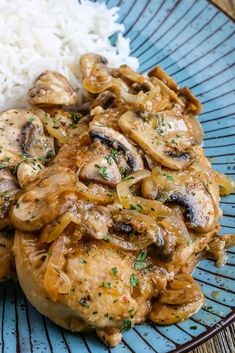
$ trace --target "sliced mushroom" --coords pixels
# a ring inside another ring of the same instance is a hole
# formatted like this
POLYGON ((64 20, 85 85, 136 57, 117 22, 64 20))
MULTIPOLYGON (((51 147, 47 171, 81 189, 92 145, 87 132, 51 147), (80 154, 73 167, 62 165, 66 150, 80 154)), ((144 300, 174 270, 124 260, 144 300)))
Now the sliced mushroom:
POLYGON ((197 97, 196 98, 188 87, 184 87, 180 89, 178 93, 180 98, 184 101, 185 105, 185 111, 194 115, 196 115, 200 114, 202 110, 202 106, 200 102, 197 97))
POLYGON ((179 87, 175 81, 161 68, 161 67, 157 66, 155 67, 149 71, 148 76, 151 77, 155 77, 159 79, 171 89, 177 93, 179 87))
MULTIPOLYGON (((52 157, 54 154, 54 145, 52 137, 47 137, 44 133, 42 122, 38 116, 36 110, 26 110, 22 109, 16 110, 12 109, 5 112, 0 115, 0 145, 3 151, 8 151, 3 154, 2 158, 8 158, 7 153, 14 153, 19 158, 15 158, 16 165, 23 158, 31 158, 45 160, 52 157)), ((9 160, 10 165, 12 165, 12 160, 9 160)))
POLYGON ((16 194, 20 189, 16 179, 12 173, 6 168, 0 170, 0 229, 4 228, 5 226, 9 224, 8 215, 9 208, 16 194))
POLYGON ((197 312, 202 306, 204 302, 204 297, 202 292, 199 287, 194 281, 191 275, 178 275, 175 279, 166 290, 160 298, 160 301, 154 303, 152 308, 150 314, 149 318, 154 322, 161 325, 170 325, 184 320, 197 312))
POLYGON ((122 177, 117 164, 113 156, 107 147, 98 141, 96 141, 87 148, 85 146, 86 152, 84 153, 82 150, 78 151, 77 158, 77 165, 80 167, 79 176, 82 180, 89 180, 101 183, 109 186, 114 187, 121 181, 122 177), (84 154, 84 158, 82 158, 84 154))
POLYGON ((29 158, 29 160, 21 162, 18 167, 17 170, 17 178, 21 188, 23 188, 36 178, 37 176, 41 171, 44 167, 41 163, 37 161, 32 159, 31 161, 29 158))
POLYGON ((98 106, 102 107, 103 109, 107 109, 111 107, 116 98, 115 94, 113 92, 107 91, 103 91, 105 92, 101 92, 92 103, 91 106, 92 109, 98 106))
POLYGON ((184 207, 185 209, 185 221, 187 226, 193 230, 207 233, 215 227, 218 221, 218 212, 216 204, 206 186, 207 182, 201 173, 196 172, 192 169, 184 172, 178 173, 167 170, 162 170, 155 168, 153 171, 153 180, 147 179, 142 186, 142 190, 144 197, 152 199, 152 198, 156 198, 162 202, 175 203, 184 207))
POLYGON ((67 105, 65 106, 77 104, 78 98, 76 93, 73 88, 68 81, 64 76, 57 72, 51 71, 46 71, 37 77, 34 83, 34 85, 28 92, 28 102, 33 105, 42 106, 67 105))
POLYGON ((70 170, 66 168, 57 166, 56 165, 48 167, 39 174, 36 180, 28 185, 23 192, 20 193, 10 211, 10 218, 13 225, 18 229, 28 231, 38 230, 47 224, 51 222, 61 214, 73 206, 77 198, 75 185, 76 175, 70 170))
POLYGON ((200 300, 202 296, 202 292, 201 292, 200 288, 193 278, 192 275, 186 274, 180 274, 176 275, 173 281, 169 282, 168 286, 161 296, 160 295, 159 302, 161 303, 173 305, 178 305, 191 303, 200 300))
POLYGON ((89 53, 82 55, 80 59, 80 65, 83 78, 89 77, 90 76, 95 65, 100 64, 106 65, 108 62, 106 58, 97 54, 92 53, 89 53))
POLYGON ((129 138, 135 142, 148 154, 157 162, 173 170, 181 170, 187 168, 192 163, 193 159, 192 145, 193 143, 191 136, 188 136, 188 130, 183 117, 172 114, 165 115, 165 118, 162 114, 157 121, 157 125, 155 129, 146 122, 145 122, 132 111, 128 111, 120 117, 119 124, 121 129, 129 138))
POLYGON ((130 169, 130 171, 136 171, 144 168, 142 159, 136 148, 127 140, 125 136, 111 128, 105 126, 95 122, 90 122, 90 135, 92 139, 100 140, 103 143, 110 147, 123 152, 125 156, 130 169))

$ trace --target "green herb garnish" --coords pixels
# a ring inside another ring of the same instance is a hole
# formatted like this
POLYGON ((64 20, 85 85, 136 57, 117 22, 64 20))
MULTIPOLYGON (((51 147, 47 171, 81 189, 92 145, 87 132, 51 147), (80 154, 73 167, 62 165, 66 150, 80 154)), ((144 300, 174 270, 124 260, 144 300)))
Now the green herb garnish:
POLYGON ((169 175, 166 175, 166 179, 169 181, 173 181, 174 180, 173 176, 169 175))
POLYGON ((107 180, 109 179, 107 171, 107 168, 106 167, 102 167, 96 164, 95 166, 98 170, 99 174, 101 175, 102 179, 107 180))
POLYGON ((134 273, 132 273, 129 280, 131 286, 133 287, 137 287, 139 284, 139 280, 136 274, 134 273))
POLYGON ((124 319, 123 322, 122 329, 120 330, 125 331, 131 329, 131 325, 132 327, 131 322, 129 319, 124 319))
POLYGON ((117 275, 118 271, 119 270, 115 267, 113 267, 111 268, 111 272, 115 277, 117 275))
POLYGON ((81 114, 76 112, 72 112, 71 115, 71 117, 73 121, 75 124, 79 122, 81 120, 82 116, 81 114))
POLYGON ((104 241, 109 242, 110 241, 110 237, 108 233, 104 235, 103 238, 104 241))
POLYGON ((131 204, 130 207, 131 210, 134 210, 141 213, 142 211, 143 213, 143 207, 141 205, 135 204, 131 204))
POLYGON ((112 286, 112 284, 110 282, 104 281, 102 284, 103 287, 106 288, 110 289, 112 286))

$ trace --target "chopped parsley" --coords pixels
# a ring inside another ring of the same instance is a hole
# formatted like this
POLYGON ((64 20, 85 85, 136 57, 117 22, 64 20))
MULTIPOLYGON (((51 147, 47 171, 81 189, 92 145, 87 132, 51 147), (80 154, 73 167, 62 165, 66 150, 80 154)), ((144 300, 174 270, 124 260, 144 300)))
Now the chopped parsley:
POLYGON ((104 281, 102 284, 103 287, 106 288, 110 289, 112 286, 112 284, 110 282, 104 281))
POLYGON ((82 264, 86 264, 88 262, 86 260, 80 259, 79 263, 80 262, 82 264))
POLYGON ((131 180, 135 178, 132 176, 127 176, 123 178, 124 181, 131 180))
POLYGON ((71 115, 71 117, 73 121, 75 124, 79 122, 81 120, 82 116, 81 114, 76 112, 72 112, 71 115))
POLYGON ((110 237, 108 233, 107 233, 103 236, 103 240, 107 242, 111 241, 110 240, 110 237))
POLYGON ((45 156, 41 156, 37 158, 39 159, 37 160, 44 161, 53 157, 54 154, 52 150, 49 150, 45 156))
POLYGON ((27 120, 27 121, 30 125, 34 120, 34 118, 32 117, 27 120))
POLYGON ((169 175, 166 175, 166 179, 169 181, 173 181, 174 180, 173 176, 169 175))
POLYGON ((158 125, 156 129, 157 133, 161 136, 164 135, 165 131, 164 126, 166 126, 166 125, 163 118, 161 117, 159 117, 158 125))
POLYGON ((101 175, 102 179, 107 180, 109 179, 107 171, 107 168, 106 167, 102 167, 96 164, 95 166, 98 170, 99 174, 101 175))
POLYGON ((135 204, 131 204, 130 207, 131 210, 134 210, 141 213, 142 211, 143 213, 143 207, 141 205, 135 204))
POLYGON ((132 273, 129 280, 131 286, 133 287, 137 287, 139 284, 139 280, 136 274, 134 273, 132 273))
POLYGON ((7 201, 9 199, 8 192, 7 190, 3 192, 0 196, 1 199, 5 201, 7 201))
POLYGON ((131 322, 129 319, 125 319, 123 320, 122 329, 120 330, 125 331, 131 329, 131 325, 132 327, 131 322))
POLYGON ((105 158, 110 166, 111 164, 112 166, 113 159, 111 155, 107 155, 105 158))
POLYGON ((115 267, 113 267, 111 268, 111 272, 115 277, 117 275, 118 271, 119 270, 115 267))
POLYGON ((132 308, 129 310, 130 318, 134 318, 134 308, 132 308))
POLYGON ((139 117, 145 121, 148 121, 149 120, 148 115, 146 112, 142 111, 138 111, 137 114, 139 117))
POLYGON ((118 160, 118 154, 117 150, 113 149, 111 149, 110 154, 105 157, 109 165, 111 165, 113 160, 117 162, 118 160))
POLYGON ((145 251, 141 251, 137 256, 134 264, 134 268, 137 270, 147 269, 149 267, 146 263, 145 261, 147 257, 147 252, 145 251))
POLYGON ((116 161, 118 161, 118 151, 114 149, 111 149, 110 154, 112 158, 116 161))
POLYGON ((126 177, 128 172, 127 168, 121 167, 120 166, 119 170, 122 177, 126 177))
POLYGON ((192 330, 196 330, 197 328, 197 326, 190 326, 191 331, 192 330))
POLYGON ((53 156, 54 155, 52 150, 50 150, 47 152, 46 159, 52 158, 53 156))
POLYGON ((17 199, 14 203, 14 204, 18 210, 18 207, 19 209, 20 204, 18 200, 17 199))

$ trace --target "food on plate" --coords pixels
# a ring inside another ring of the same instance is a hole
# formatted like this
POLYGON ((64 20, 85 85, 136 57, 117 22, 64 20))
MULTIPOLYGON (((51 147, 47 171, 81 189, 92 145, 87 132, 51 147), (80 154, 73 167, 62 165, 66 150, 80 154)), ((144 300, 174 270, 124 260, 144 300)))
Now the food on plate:
MULTIPOLYGON (((115 68, 109 67, 107 60, 98 54, 89 53, 83 55, 80 60, 83 89, 75 90, 62 74, 52 71, 42 72, 26 96, 31 107, 27 109, 10 109, 0 115, 1 172, 0 184, 1 202, 0 224, 3 233, 5 226, 15 229, 14 250, 17 275, 21 286, 29 301, 43 314, 59 325, 72 331, 95 330, 103 342, 109 346, 116 346, 121 340, 123 331, 149 319, 159 325, 169 325, 184 320, 200 310, 204 302, 203 292, 192 276, 192 271, 202 257, 207 256, 217 261, 217 266, 225 263, 225 248, 234 244, 234 235, 219 236, 219 219, 222 213, 219 207, 220 194, 227 194, 233 190, 233 181, 213 170, 202 149, 203 132, 197 117, 203 107, 188 88, 181 88, 159 67, 152 69, 148 75, 141 75, 126 65, 115 68)), ((12 268, 12 238, 4 239, 2 273, 0 279, 9 278, 12 268)))

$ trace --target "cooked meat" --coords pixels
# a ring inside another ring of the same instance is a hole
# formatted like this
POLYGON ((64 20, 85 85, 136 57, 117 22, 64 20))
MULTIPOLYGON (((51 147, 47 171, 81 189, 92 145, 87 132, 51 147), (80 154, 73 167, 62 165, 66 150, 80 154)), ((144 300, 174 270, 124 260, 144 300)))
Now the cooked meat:
POLYGON ((160 290, 165 289, 167 276, 166 271, 155 268, 147 272, 134 269, 136 258, 134 254, 114 248, 105 241, 83 239, 71 245, 72 233, 69 238, 62 234, 52 245, 49 250, 50 256, 48 256, 48 248, 43 248, 33 234, 17 232, 14 245, 18 278, 26 296, 37 309, 58 324, 67 329, 74 331, 95 328, 101 335, 103 330, 109 334, 109 342, 116 343, 116 339, 121 337, 120 330, 128 325, 132 325, 143 321, 150 309, 150 298, 158 295, 160 290))
POLYGON ((71 105, 75 105, 78 101, 78 97, 76 93, 68 81, 64 76, 57 72, 51 71, 46 71, 37 77, 34 83, 34 85, 28 92, 28 100, 30 104, 40 106, 42 107, 47 106, 64 105, 66 106, 71 105))
POLYGON ((15 266, 13 252, 13 247, 14 237, 12 233, 13 232, 9 232, 3 231, 1 232, 0 233, 0 282, 7 280, 7 279, 15 277, 15 266))

